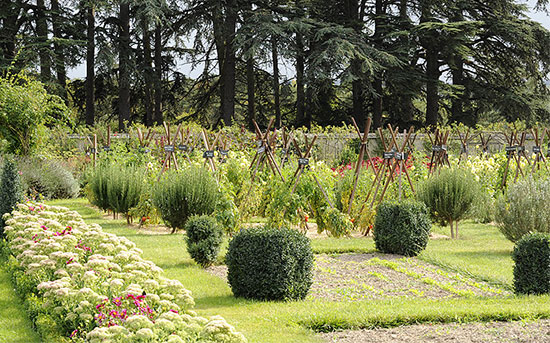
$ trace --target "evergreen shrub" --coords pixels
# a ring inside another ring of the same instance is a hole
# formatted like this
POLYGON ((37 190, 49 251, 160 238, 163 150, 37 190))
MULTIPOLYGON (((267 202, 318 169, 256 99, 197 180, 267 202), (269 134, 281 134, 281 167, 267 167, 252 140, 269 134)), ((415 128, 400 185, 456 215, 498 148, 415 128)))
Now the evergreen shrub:
POLYGON ((215 218, 207 215, 203 215, 201 216, 194 216, 189 219, 185 225, 187 249, 193 260, 203 267, 207 267, 211 265, 215 262, 220 250, 221 245, 223 241, 223 230, 219 225, 215 218))
POLYGON ((266 300, 297 300, 305 298, 312 284, 313 255, 309 239, 296 230, 285 228, 276 229, 264 227, 241 230, 230 242, 226 258, 228 270, 228 281, 235 296, 249 299, 266 300))
POLYGON ((378 208, 375 220, 374 229, 374 238, 376 249, 384 253, 389 253, 407 256, 416 256, 425 249, 429 240, 429 236, 431 225, 428 210, 424 204, 417 201, 408 200, 401 203, 387 202, 382 203, 378 208))
POLYGON ((514 268, 514 290, 516 294, 544 294, 550 292, 550 238, 549 234, 535 233, 523 236, 515 245, 512 256, 515 263, 514 268))

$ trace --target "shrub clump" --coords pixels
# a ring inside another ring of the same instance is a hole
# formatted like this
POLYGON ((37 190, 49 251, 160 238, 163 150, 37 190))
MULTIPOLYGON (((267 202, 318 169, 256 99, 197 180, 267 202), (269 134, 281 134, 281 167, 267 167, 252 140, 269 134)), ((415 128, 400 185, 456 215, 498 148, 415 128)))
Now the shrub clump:
POLYGON ((500 230, 506 238, 513 242, 518 241, 524 235, 528 233, 535 232, 550 233, 550 211, 547 204, 550 203, 550 181, 528 179, 519 181, 509 186, 505 196, 498 201, 496 221, 500 230))
POLYGON ((228 269, 228 280, 234 295, 238 297, 261 300, 297 300, 305 298, 312 284, 313 255, 309 239, 297 231, 289 228, 272 229, 267 227, 242 230, 230 241, 226 261, 228 269))
POLYGON ((427 205, 433 217, 444 223, 450 224, 452 238, 458 238, 458 222, 462 220, 478 196, 480 190, 480 186, 471 172, 459 169, 444 169, 437 175, 435 175, 424 182, 418 190, 418 199, 427 205))
POLYGON ((424 204, 416 201, 409 200, 401 203, 384 202, 378 208, 375 220, 374 229, 374 239, 377 250, 386 253, 390 253, 408 256, 416 256, 426 248, 428 242, 431 225, 428 210, 424 204))
POLYGON ((192 258, 200 265, 203 267, 208 267, 214 263, 219 253, 221 244, 223 241, 223 230, 218 224, 215 218, 205 215, 201 216, 194 216, 189 219, 185 225, 187 249, 192 258))
POLYGON ((125 214, 129 222, 129 210, 138 205, 143 187, 143 177, 138 169, 134 167, 121 166, 108 163, 97 166, 91 175, 88 186, 89 188, 89 198, 90 202, 105 211, 110 210, 116 213, 121 213, 125 214))
POLYGON ((539 233, 526 235, 517 242, 514 248, 512 257, 515 263, 514 270, 514 290, 516 294, 544 294, 550 292, 550 235, 539 233))
POLYGON ((7 213, 11 213, 17 204, 23 197, 21 183, 16 164, 11 159, 5 159, 0 178, 0 238, 3 237, 4 226, 5 226, 3 215, 7 213))
POLYGON ((218 188, 215 179, 207 169, 195 167, 191 167, 180 172, 174 172, 166 173, 165 176, 157 186, 153 193, 153 203, 159 210, 162 218, 168 226, 172 227, 172 233, 179 229, 183 228, 188 219, 194 215, 209 215, 214 212, 219 195, 218 188))
POLYGON ((22 173, 22 180, 23 188, 30 194, 40 194, 49 199, 60 199, 73 198, 78 196, 80 189, 79 183, 70 171, 63 167, 60 161, 43 160, 38 158, 23 158, 18 162, 22 173))

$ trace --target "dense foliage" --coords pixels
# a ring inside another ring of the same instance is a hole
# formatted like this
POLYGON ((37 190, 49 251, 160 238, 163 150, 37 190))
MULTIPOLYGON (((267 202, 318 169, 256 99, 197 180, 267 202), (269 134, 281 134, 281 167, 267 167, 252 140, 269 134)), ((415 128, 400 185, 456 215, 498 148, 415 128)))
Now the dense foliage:
POLYGON ((543 294, 550 293, 550 238, 547 234, 535 233, 523 236, 515 245, 512 256, 515 263, 514 268, 514 291, 518 294, 543 294))
POLYGON ((43 84, 22 74, 14 75, 8 73, 6 77, 0 77, 0 138, 7 141, 6 151, 10 153, 18 153, 24 155, 29 155, 38 143, 41 134, 45 134, 46 126, 52 126, 58 123, 66 123, 69 117, 67 108, 61 98, 48 94, 43 84))
POLYGON ((0 178, 0 239, 3 235, 5 223, 3 217, 3 215, 12 211, 17 203, 22 200, 23 196, 21 183, 17 167, 14 161, 9 158, 5 158, 1 171, 0 178))
POLYGON ((447 223, 450 225, 452 238, 458 238, 458 223, 468 212, 479 193, 479 185, 475 180, 474 174, 464 169, 452 168, 454 169, 444 169, 438 174, 431 177, 420 186, 418 192, 418 199, 426 204, 430 210, 433 216, 443 223, 447 223))
MULTIPOLYGON (((533 121, 548 119, 548 91, 545 82, 550 60, 547 50, 550 34, 542 25, 527 18, 527 7, 519 0, 494 0, 489 7, 478 1, 361 1, 357 0, 265 1, 250 2, 208 0, 114 3, 43 2, 30 6, 23 0, 12 1, 0 30, 0 70, 33 69, 52 92, 65 98, 79 113, 79 120, 89 125, 113 118, 113 112, 117 115, 119 128, 123 129, 128 122, 161 123, 163 119, 191 119, 206 125, 235 122, 250 128, 252 118, 265 125, 268 117, 275 116, 279 128, 283 123, 290 126, 339 124, 354 117, 362 126, 368 114, 372 114, 375 128, 386 122, 404 125, 434 125, 441 121, 464 122, 472 125, 478 122, 521 119, 533 121), (68 81, 67 69, 86 63, 86 79, 68 81), (294 70, 282 74, 280 64, 292 65, 294 70), (295 74, 291 81, 286 74, 295 74)), ((545 10, 549 2, 540 0, 538 9, 545 10)))
POLYGON ((266 300, 297 300, 305 298, 312 284, 313 255, 309 239, 295 230, 286 228, 275 229, 264 227, 241 230, 230 242, 226 258, 228 270, 228 281, 235 296, 251 299, 266 300))
POLYGON ((204 168, 194 166, 179 172, 170 172, 165 175, 154 189, 153 196, 153 203, 159 210, 163 220, 172 228, 172 232, 183 228, 188 219, 193 215, 208 215, 214 212, 219 197, 219 193, 216 181, 210 172, 204 168))
POLYGON ((547 205, 550 201, 550 180, 537 180, 529 178, 527 179, 518 181, 516 184, 510 185, 505 195, 498 203, 497 210, 496 221, 500 230, 507 238, 513 242, 520 240, 525 234, 538 232, 545 233, 550 233, 550 211, 547 205))
POLYGON ((223 241, 223 231, 214 217, 203 215, 201 216, 193 216, 185 224, 187 250, 192 258, 200 265, 203 267, 207 267, 211 265, 215 262, 220 250, 221 244, 223 241))
POLYGON ((382 252, 402 255, 407 256, 415 256, 421 253, 426 247, 429 240, 431 225, 428 210, 423 203, 409 200, 401 203, 386 202, 381 204, 378 208, 375 220, 374 229, 374 238, 376 249, 382 252))

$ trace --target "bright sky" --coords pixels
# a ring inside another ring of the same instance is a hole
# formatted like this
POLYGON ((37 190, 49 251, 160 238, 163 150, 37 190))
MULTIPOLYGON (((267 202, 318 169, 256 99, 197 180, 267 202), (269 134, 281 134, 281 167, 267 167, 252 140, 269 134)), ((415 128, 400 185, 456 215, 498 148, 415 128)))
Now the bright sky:
MULTIPOLYGON (((534 9, 534 5, 536 4, 536 0, 521 0, 520 3, 524 3, 528 5, 529 9, 529 15, 532 19, 541 23, 545 27, 550 30, 550 15, 546 13, 542 12, 536 12, 534 9)), ((71 78, 85 78, 85 64, 81 64, 81 65, 75 68, 68 71, 68 76, 71 78)), ((180 67, 184 74, 188 75, 192 77, 199 75, 201 71, 199 70, 190 71, 188 65, 182 64, 180 67)), ((294 72, 292 67, 285 65, 281 65, 280 68, 282 74, 293 75, 294 72)))

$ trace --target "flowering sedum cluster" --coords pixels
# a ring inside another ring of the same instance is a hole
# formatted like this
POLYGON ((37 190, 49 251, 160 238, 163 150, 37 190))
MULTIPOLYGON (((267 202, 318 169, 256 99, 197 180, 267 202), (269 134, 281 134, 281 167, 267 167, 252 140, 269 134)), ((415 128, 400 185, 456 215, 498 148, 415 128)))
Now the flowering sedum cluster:
POLYGON ((18 205, 11 215, 5 215, 6 223, 5 231, 9 249, 26 275, 31 278, 36 286, 35 293, 43 301, 41 310, 60 323, 65 335, 73 342, 167 342, 171 343, 192 342, 246 342, 244 336, 236 331, 221 317, 217 316, 207 319, 198 316, 190 309, 195 305, 191 293, 178 281, 162 277, 163 270, 151 262, 143 259, 141 250, 126 238, 103 232, 98 224, 86 224, 79 214, 66 208, 32 203, 18 205))

